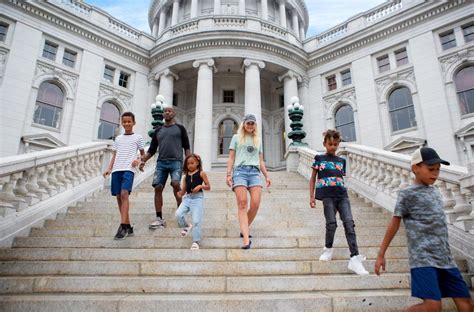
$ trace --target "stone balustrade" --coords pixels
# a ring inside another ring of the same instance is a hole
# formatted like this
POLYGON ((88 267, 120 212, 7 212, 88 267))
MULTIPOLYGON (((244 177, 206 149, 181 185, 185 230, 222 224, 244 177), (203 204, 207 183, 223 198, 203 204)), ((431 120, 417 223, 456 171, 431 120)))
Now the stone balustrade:
POLYGON ((135 31, 134 29, 124 24, 119 22, 115 19, 109 18, 109 26, 111 30, 129 38, 133 40, 138 40, 140 35, 140 32, 135 31))
POLYGON ((377 20, 385 17, 392 14, 393 13, 402 9, 403 8, 403 4, 401 0, 394 0, 396 1, 389 2, 381 7, 375 9, 370 11, 366 14, 366 21, 369 23, 373 22, 377 20))
POLYGON ((346 33, 347 33, 347 24, 346 24, 339 27, 328 30, 330 31, 325 32, 317 37, 319 43, 322 44, 333 40, 339 37, 340 37, 346 33))
POLYGON ((90 15, 92 10, 90 6, 78 1, 72 0, 56 0, 52 1, 54 2, 70 11, 74 12, 74 13, 82 16, 89 17, 90 15))
MULTIPOLYGON (((82 200, 100 190, 104 188, 104 180, 102 173, 109 164, 111 153, 107 143, 88 143, 75 146, 71 146, 26 154, 1 158, 0 163, 0 246, 9 245, 14 236, 26 230, 33 224, 78 201, 82 200)), ((153 161, 148 161, 145 168, 145 174, 137 175, 134 181, 136 185, 153 173, 155 165, 153 161)))

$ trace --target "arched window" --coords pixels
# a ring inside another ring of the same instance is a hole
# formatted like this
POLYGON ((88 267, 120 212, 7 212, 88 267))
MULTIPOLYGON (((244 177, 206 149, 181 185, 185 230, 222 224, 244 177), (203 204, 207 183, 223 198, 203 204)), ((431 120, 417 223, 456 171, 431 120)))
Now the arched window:
POLYGON ((238 128, 238 124, 232 119, 225 119, 219 124, 218 133, 219 151, 219 155, 228 155, 229 153, 229 146, 232 138, 235 133, 237 132, 238 128))
POLYGON ((389 96, 389 111, 392 127, 392 131, 396 131, 417 126, 416 125, 416 121, 414 107, 412 97, 410 91, 407 87, 400 87, 391 92, 389 96))
POLYGON ((462 115, 467 114, 474 113, 474 66, 470 66, 462 69, 457 73, 454 79, 459 100, 461 112, 462 115))
POLYGON ((103 139, 107 140, 110 139, 114 139, 118 131, 120 124, 120 112, 116 105, 110 102, 105 102, 102 106, 99 124, 98 133, 98 139, 103 139))
POLYGON ((60 87, 53 83, 46 81, 40 84, 37 97, 34 114, 34 123, 44 125, 55 128, 59 128, 60 121, 64 103, 64 94, 60 87))
POLYGON ((355 124, 353 111, 351 106, 346 104, 337 109, 335 116, 335 129, 341 132, 341 138, 343 142, 351 142, 356 141, 355 124))

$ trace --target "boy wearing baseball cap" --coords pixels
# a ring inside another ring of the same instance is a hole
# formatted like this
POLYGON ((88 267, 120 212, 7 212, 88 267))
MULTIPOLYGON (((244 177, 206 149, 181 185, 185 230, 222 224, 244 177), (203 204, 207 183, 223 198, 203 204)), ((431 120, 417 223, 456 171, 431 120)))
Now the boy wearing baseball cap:
POLYGON ((381 270, 385 270, 385 253, 391 241, 399 229, 401 219, 403 219, 407 236, 411 279, 411 288, 412 296, 422 299, 423 303, 413 305, 407 311, 441 311, 442 305, 441 300, 444 296, 453 298, 458 311, 472 311, 474 307, 466 284, 462 277, 451 253, 448 238, 448 231, 446 218, 443 208, 442 194, 433 185, 439 176, 441 164, 450 165, 447 161, 440 158, 434 149, 427 147, 422 147, 414 152, 411 159, 411 165, 412 171, 415 175, 415 180, 413 185, 399 191, 394 213, 380 248, 375 265, 375 273, 380 276, 381 270))

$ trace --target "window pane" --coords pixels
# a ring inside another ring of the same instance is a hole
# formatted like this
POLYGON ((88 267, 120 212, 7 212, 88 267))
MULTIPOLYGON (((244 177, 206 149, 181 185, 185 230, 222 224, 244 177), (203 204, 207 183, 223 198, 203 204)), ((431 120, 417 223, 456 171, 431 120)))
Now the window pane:
POLYGON ((411 94, 409 89, 405 87, 400 88, 396 89, 390 94, 389 99, 389 111, 391 111, 413 105, 411 94))
POLYGON ((222 155, 228 155, 229 153, 229 147, 231 140, 233 136, 237 131, 238 127, 238 124, 233 120, 229 119, 225 119, 220 123, 219 128, 219 154, 222 155))
POLYGON ((118 126, 114 124, 111 124, 105 121, 100 121, 98 133, 98 137, 99 139, 110 140, 115 138, 117 132, 118 126))
POLYGON ((65 50, 64 53, 63 60, 63 64, 70 67, 74 67, 76 59, 76 57, 77 53, 73 51, 67 50, 65 50))
POLYGON ((389 97, 389 111, 392 124, 392 130, 396 131, 416 126, 416 121, 414 108, 412 99, 409 88, 404 87, 393 90, 389 97))
POLYGON ((348 71, 341 72, 341 76, 342 84, 343 86, 348 85, 352 83, 351 77, 351 73, 350 70, 346 70, 348 71))
POLYGON ((179 97, 178 98, 178 93, 174 93, 173 96, 173 105, 177 107, 178 107, 178 103, 179 105, 178 101, 179 97))
POLYGON ((279 107, 282 108, 285 106, 284 97, 284 95, 279 95, 279 107))
POLYGON ((472 89, 467 91, 461 92, 458 93, 458 97, 460 102, 461 111, 461 114, 467 114, 474 113, 474 89, 472 89))
POLYGON ((59 121, 61 112, 60 108, 45 104, 44 103, 36 102, 35 110, 34 115, 34 123, 45 125, 51 127, 58 128, 59 126, 59 121))
POLYGON ((224 90, 223 93, 223 102, 226 103, 235 103, 234 90, 224 90))
POLYGON ((379 70, 380 73, 386 71, 390 69, 390 66, 389 59, 388 55, 385 55, 378 58, 377 57, 377 62, 379 70))
POLYGON ((452 31, 449 32, 441 35, 440 36, 441 43, 443 50, 446 50, 452 48, 456 46, 456 42, 454 32, 452 31))
POLYGON ((397 66, 401 66, 408 63, 408 57, 406 49, 402 49, 402 50, 397 51, 396 50, 395 55, 397 66))
POLYGON ((474 89, 474 66, 470 66, 462 69, 457 73, 454 79, 455 80, 456 90, 459 92, 465 91, 467 90, 474 89))
POLYGON ((327 80, 328 89, 329 91, 333 90, 337 88, 337 85, 335 76, 330 76, 332 77, 328 77, 327 80))
POLYGON ((337 129, 341 134, 341 138, 343 142, 352 142, 356 141, 355 128, 355 127, 354 123, 350 123, 342 126, 336 127, 336 131, 337 129))
POLYGON ((114 75, 115 69, 109 66, 105 66, 104 73, 104 79, 109 80, 107 81, 113 82, 114 75))
POLYGON ((116 105, 112 104, 114 103, 107 102, 102 105, 101 112, 100 120, 102 120, 118 125, 120 124, 120 114, 119 110, 116 105))
POLYGON ((126 88, 127 88, 129 79, 129 75, 123 72, 120 72, 119 82, 119 86, 126 88))
POLYGON ((8 25, 6 24, 0 23, 0 41, 5 41, 8 29, 8 25))
POLYGON ((37 101, 61 108, 63 105, 64 99, 64 95, 62 90, 56 85, 52 83, 48 82, 43 82, 40 86, 38 91, 37 100, 37 101))
POLYGON ((43 52, 43 57, 47 58, 54 61, 56 57, 57 49, 58 46, 56 44, 46 41, 45 44, 43 52))
POLYGON ((464 37, 466 42, 469 42, 474 41, 474 24, 466 26, 463 27, 463 31, 464 37))
POLYGON ((350 105, 344 105, 337 110, 335 116, 335 123, 336 129, 340 131, 342 136, 342 140, 345 142, 351 142, 356 140, 355 131, 355 127, 353 111, 350 105))

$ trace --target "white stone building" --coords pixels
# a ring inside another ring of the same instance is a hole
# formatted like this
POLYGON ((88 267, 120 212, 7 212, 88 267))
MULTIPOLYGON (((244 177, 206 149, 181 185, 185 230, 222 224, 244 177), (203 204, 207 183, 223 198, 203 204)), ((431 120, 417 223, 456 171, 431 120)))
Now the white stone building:
POLYGON ((81 1, 61 0, 35 1, 8 0, 0 2, 0 58, 1 156, 110 138, 119 126, 119 114, 125 111, 133 111, 137 117, 136 131, 145 134, 151 127, 150 105, 158 93, 176 107, 178 121, 186 127, 194 150, 202 155, 207 168, 225 166, 228 143, 237 123, 246 112, 255 113, 262 127, 265 159, 269 168, 285 168, 285 135, 290 129, 285 107, 293 96, 298 96, 305 108, 304 127, 307 134, 305 141, 314 149, 321 149, 323 129, 336 127, 343 132, 345 140, 394 151, 408 152, 424 144, 434 147, 446 158, 462 166, 474 158, 474 3, 469 0, 436 1, 422 0, 390 0, 315 37, 305 38, 308 22, 308 12, 304 0, 151 0, 148 18, 152 35, 138 31, 97 8, 81 1))

